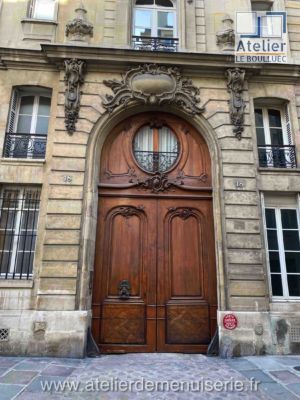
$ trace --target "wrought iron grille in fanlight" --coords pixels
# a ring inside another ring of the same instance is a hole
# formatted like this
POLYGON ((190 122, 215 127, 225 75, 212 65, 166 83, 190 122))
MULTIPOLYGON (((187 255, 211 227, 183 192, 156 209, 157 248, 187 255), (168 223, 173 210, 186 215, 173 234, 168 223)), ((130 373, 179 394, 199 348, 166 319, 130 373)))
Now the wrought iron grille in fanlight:
POLYGON ((145 170, 149 172, 164 172, 171 168, 177 160, 179 152, 178 151, 178 147, 176 144, 176 148, 171 152, 155 152, 135 150, 135 157, 138 164, 145 170))
POLYGON ((136 133, 133 144, 133 151, 137 164, 144 170, 152 173, 159 172, 164 172, 170 169, 175 163, 179 155, 179 144, 178 139, 174 132, 169 127, 159 124, 159 126, 147 125, 144 126, 136 133))

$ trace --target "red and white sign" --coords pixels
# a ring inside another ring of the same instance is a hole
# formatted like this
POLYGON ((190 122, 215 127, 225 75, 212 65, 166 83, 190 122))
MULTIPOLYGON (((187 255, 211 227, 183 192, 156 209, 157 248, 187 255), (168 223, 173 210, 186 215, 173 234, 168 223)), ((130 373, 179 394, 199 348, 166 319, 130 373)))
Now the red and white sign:
POLYGON ((234 330, 237 326, 238 322, 237 317, 233 314, 226 314, 223 319, 223 324, 224 328, 230 330, 234 330))

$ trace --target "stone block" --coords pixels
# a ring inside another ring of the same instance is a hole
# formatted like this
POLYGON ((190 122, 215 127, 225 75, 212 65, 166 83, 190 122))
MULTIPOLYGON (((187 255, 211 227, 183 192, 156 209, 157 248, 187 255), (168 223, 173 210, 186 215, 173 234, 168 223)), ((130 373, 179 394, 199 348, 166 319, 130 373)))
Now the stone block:
POLYGON ((46 229, 80 229, 81 223, 81 215, 47 215, 46 220, 46 229))
POLYGON ((38 290, 38 294, 63 294, 76 294, 76 279, 72 278, 41 278, 38 290))
POLYGON ((45 245, 44 247, 43 260, 46 261, 78 261, 79 250, 79 246, 63 245, 45 245))
POLYGON ((50 214, 81 214, 82 210, 82 201, 80 200, 49 200, 47 204, 47 212, 50 214))
POLYGON ((67 244, 65 245, 74 244, 79 244, 80 238, 80 231, 78 230, 46 230, 45 235, 44 243, 47 244, 67 244))

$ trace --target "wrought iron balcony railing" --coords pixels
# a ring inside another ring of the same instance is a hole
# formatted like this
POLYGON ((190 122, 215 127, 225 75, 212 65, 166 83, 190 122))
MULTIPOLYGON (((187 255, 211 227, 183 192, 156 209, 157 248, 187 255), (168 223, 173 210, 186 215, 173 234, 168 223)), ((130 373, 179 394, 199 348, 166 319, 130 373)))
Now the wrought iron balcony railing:
POLYGON ((167 170, 175 163, 179 153, 178 151, 170 152, 152 152, 146 151, 134 150, 134 154, 137 161, 140 166, 146 170, 150 172, 163 172, 167 170))
POLYGON ((132 39, 134 49, 140 50, 151 51, 157 51, 176 52, 178 49, 179 38, 165 38, 157 37, 137 36, 133 36, 132 39))
POLYGON ((262 146, 258 146, 259 162, 260 167, 283 168, 297 168, 296 153, 295 146, 293 145, 273 146, 275 145, 266 145, 262 146))
POLYGON ((47 135, 41 134, 35 134, 13 133, 6 133, 4 148, 4 157, 11 158, 22 158, 43 159, 45 158, 47 139, 47 135))

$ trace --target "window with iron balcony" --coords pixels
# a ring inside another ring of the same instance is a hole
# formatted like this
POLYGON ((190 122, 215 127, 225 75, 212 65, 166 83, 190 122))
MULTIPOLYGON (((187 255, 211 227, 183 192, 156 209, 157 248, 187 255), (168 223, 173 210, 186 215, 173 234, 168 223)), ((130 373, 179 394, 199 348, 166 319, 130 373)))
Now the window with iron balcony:
POLYGON ((177 26, 176 0, 136 0, 134 10, 133 32, 132 41, 133 48, 137 50, 152 51, 159 51, 176 52, 178 49, 177 26))
POLYGON ((289 113, 287 105, 279 106, 271 105, 269 106, 255 106, 255 120, 257 140, 259 163, 259 167, 272 168, 297 168, 296 151, 293 142, 289 113))
POLYGON ((4 146, 3 156, 7 158, 45 159, 51 100, 51 90, 35 87, 18 87, 13 90, 10 109, 7 129, 4 146))

